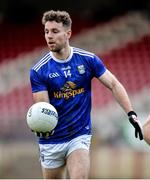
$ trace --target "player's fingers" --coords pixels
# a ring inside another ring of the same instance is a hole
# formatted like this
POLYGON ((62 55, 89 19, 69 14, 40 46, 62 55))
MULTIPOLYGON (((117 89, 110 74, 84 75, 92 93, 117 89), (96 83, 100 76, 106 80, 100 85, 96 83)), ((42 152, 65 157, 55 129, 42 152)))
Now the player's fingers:
POLYGON ((135 136, 137 139, 138 136, 138 132, 136 128, 135 130, 135 136))
POLYGON ((45 137, 49 137, 50 135, 49 131, 48 133, 47 131, 44 136, 45 137))
POLYGON ((139 139, 142 140, 143 140, 143 134, 142 127, 140 123, 138 123, 138 126, 136 132, 137 130, 137 136, 139 136, 139 139))
POLYGON ((38 132, 34 132, 36 136, 40 137, 40 133, 38 132))
POLYGON ((143 140, 143 135, 141 131, 140 130, 139 135, 140 140, 143 140))
POLYGON ((143 135, 141 130, 139 129, 140 130, 135 130, 135 137, 141 139, 139 140, 143 140, 143 135))

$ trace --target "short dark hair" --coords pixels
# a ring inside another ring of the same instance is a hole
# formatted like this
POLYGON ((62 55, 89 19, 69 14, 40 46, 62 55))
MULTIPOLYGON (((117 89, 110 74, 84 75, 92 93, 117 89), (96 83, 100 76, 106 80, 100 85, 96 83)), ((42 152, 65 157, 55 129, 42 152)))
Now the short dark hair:
POLYGON ((58 11, 51 10, 49 11, 48 11, 43 14, 42 21, 42 23, 44 26, 46 22, 49 21, 56 21, 57 23, 61 23, 61 21, 64 27, 68 27, 71 28, 72 22, 71 18, 70 17, 69 13, 65 12, 67 11, 62 11, 56 10, 58 11))

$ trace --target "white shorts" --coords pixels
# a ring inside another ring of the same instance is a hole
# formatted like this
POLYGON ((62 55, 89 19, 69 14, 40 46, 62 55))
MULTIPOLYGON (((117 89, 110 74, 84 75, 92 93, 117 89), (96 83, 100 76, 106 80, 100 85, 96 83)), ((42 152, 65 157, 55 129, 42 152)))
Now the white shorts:
POLYGON ((39 144, 40 154, 40 159, 42 167, 51 169, 60 167, 64 165, 65 163, 66 158, 69 154, 75 150, 80 149, 85 149, 89 151, 90 146, 91 142, 91 135, 82 135, 80 136, 75 138, 68 142, 59 144, 39 144))

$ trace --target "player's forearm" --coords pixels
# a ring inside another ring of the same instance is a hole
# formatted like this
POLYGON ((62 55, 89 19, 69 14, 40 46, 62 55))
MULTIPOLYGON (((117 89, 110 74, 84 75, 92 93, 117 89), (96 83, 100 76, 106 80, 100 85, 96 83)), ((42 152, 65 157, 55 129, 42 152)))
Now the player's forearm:
POLYGON ((141 139, 139 140, 143 140, 143 135, 142 126, 140 122, 137 117, 137 115, 133 110, 130 100, 126 91, 122 84, 116 79, 116 81, 114 78, 113 84, 112 82, 111 86, 112 84, 111 89, 114 96, 117 101, 127 114, 128 116, 129 121, 135 129, 135 137, 141 139))
POLYGON ((111 90, 115 98, 120 105, 124 110, 127 113, 131 111, 133 111, 133 110, 130 100, 124 87, 123 86, 112 73, 108 70, 106 70, 106 71, 103 75, 99 77, 99 79, 105 86, 111 90))
POLYGON ((116 100, 124 110, 127 114, 128 112, 133 111, 133 108, 131 104, 130 100, 126 91, 122 84, 118 82, 119 83, 115 83, 115 84, 112 88, 112 92, 114 97, 115 97, 116 100))
POLYGON ((47 91, 38 91, 40 92, 33 93, 33 99, 34 103, 41 102, 48 102, 49 104, 49 100, 48 93, 47 91))

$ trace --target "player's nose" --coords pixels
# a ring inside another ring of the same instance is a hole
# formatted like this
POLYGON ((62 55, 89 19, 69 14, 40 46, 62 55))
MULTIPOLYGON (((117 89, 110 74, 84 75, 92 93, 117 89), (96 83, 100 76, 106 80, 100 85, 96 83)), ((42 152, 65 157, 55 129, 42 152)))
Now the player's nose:
POLYGON ((47 38, 49 39, 53 39, 53 35, 50 31, 48 34, 47 32, 47 38))

